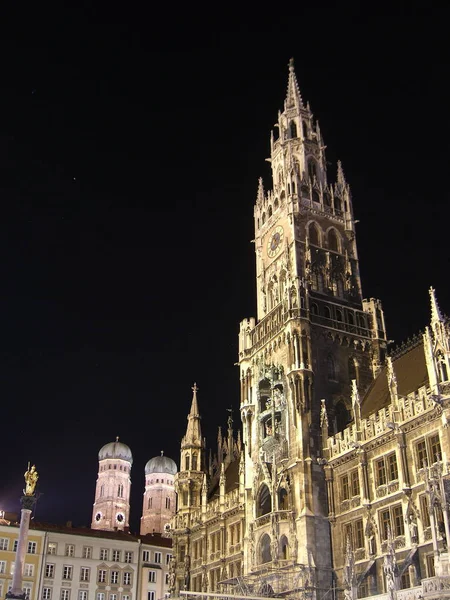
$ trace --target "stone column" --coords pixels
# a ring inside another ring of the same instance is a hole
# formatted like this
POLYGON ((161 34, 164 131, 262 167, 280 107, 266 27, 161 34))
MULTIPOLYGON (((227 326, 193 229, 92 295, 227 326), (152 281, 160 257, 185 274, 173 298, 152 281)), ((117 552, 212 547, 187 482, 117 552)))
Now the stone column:
POLYGON ((6 594, 6 599, 25 599, 26 595, 22 588, 22 583, 24 562, 27 546, 29 526, 30 522, 32 509, 35 502, 35 498, 34 495, 24 495, 21 499, 22 507, 18 543, 14 567, 14 571, 11 591, 6 594))

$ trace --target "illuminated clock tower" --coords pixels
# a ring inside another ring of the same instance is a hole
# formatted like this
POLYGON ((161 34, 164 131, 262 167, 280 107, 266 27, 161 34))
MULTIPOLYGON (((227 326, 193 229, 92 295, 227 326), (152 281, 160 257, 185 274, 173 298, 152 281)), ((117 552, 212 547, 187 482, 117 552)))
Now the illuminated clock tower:
POLYGON ((332 587, 330 538, 324 470, 320 464, 322 436, 343 429, 349 421, 352 381, 356 380, 358 390, 362 393, 368 387, 382 365, 386 348, 384 321, 380 301, 373 299, 363 300, 362 295, 351 194, 340 162, 335 183, 328 182, 325 148, 321 133, 308 104, 304 105, 291 60, 286 98, 271 139, 272 190, 266 192, 260 179, 254 211, 256 263, 257 317, 244 320, 240 325, 239 356, 241 387, 241 412, 246 452, 246 529, 244 567, 247 574, 287 560, 299 565, 299 587, 311 587, 323 595, 332 587))

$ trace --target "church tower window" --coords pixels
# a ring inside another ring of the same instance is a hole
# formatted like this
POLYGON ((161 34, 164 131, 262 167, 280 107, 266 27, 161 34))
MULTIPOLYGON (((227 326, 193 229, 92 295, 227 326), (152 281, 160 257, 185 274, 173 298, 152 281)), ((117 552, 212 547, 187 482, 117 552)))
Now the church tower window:
POLYGON ((295 122, 296 121, 291 121, 290 126, 290 137, 292 138, 296 138, 298 137, 297 132, 297 126, 295 122))
POLYGON ((197 470, 197 455, 195 452, 192 456, 192 470, 197 470))
POLYGON ((337 235, 335 230, 334 229, 330 229, 328 233, 328 248, 333 251, 338 252, 339 252, 339 244, 337 235))
POLYGON ((185 458, 185 470, 189 471, 190 469, 190 458, 191 457, 187 456, 185 458))
POLYGON ((302 123, 303 131, 303 135, 305 139, 308 139, 308 127, 306 121, 303 121, 302 123))

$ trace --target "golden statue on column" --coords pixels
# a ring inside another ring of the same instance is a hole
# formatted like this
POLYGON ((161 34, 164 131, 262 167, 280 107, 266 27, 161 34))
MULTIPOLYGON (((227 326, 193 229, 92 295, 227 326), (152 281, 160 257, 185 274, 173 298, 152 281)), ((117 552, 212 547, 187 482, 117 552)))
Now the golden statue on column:
POLYGON ((25 496, 34 496, 35 489, 39 476, 34 464, 30 469, 30 462, 28 465, 28 470, 25 472, 24 477, 26 486, 24 492, 25 496))

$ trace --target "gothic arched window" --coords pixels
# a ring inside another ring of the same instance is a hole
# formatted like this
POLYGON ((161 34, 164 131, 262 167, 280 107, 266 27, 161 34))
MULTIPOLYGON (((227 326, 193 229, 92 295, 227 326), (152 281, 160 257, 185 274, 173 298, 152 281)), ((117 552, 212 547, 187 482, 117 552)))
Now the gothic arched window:
POLYGON ((271 548, 271 542, 269 534, 265 534, 261 537, 260 546, 260 555, 262 564, 272 561, 271 548))
POLYGON ((331 312, 329 307, 327 306, 325 306, 324 309, 324 315, 327 319, 331 319, 331 312))
POLYGON ((185 470, 189 471, 190 469, 190 458, 191 457, 187 456, 185 458, 185 470))
POLYGON ((334 197, 334 202, 335 210, 342 212, 342 206, 341 199, 337 196, 334 197))
POLYGON ((341 321, 343 321, 343 317, 342 313, 338 308, 336 311, 336 317, 337 321, 343 322, 341 321))
POLYGON ((339 252, 339 244, 337 235, 335 230, 334 229, 330 229, 328 233, 328 248, 333 251, 338 252, 339 252))
POLYGON ((311 306, 311 313, 314 315, 318 315, 318 307, 316 303, 312 303, 311 306))
POLYGON ((312 195, 313 202, 320 204, 320 197, 318 192, 316 191, 318 190, 313 190, 312 195))
POLYGON ((302 122, 303 134, 304 138, 308 139, 308 127, 306 121, 304 121, 302 122))
POLYGON ((279 202, 277 198, 276 198, 274 202, 274 209, 277 210, 279 206, 279 202))
POLYGON ((168 497, 166 497, 166 503, 165 501, 166 509, 170 509, 170 498, 168 497))
POLYGON ((290 137, 292 138, 296 138, 298 137, 297 132, 297 126, 295 122, 296 121, 291 121, 290 126, 290 137))
POLYGON ((280 539, 280 556, 281 560, 287 560, 289 557, 289 546, 287 537, 283 534, 280 539))
POLYGON ((272 206, 269 206, 268 209, 268 217, 270 218, 272 215, 272 206))
POLYGON ((267 485, 263 484, 260 489, 258 494, 257 501, 257 517, 262 516, 271 512, 272 507, 271 497, 269 489, 267 485))
POLYGON ((310 223, 308 230, 309 243, 316 246, 320 246, 320 242, 319 233, 317 226, 315 223, 310 223))
POLYGON ((266 220, 266 215, 264 212, 262 215, 262 224, 264 224, 266 220))
POLYGON ((193 453, 192 458, 192 470, 197 470, 197 454, 195 453, 193 453))
POLYGON ((118 489, 118 494, 117 494, 119 498, 122 498, 123 496, 123 484, 119 484, 118 489))

